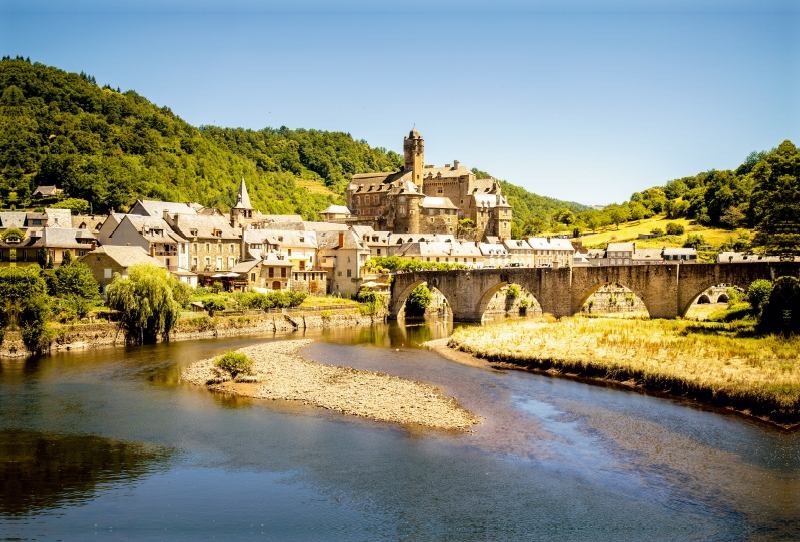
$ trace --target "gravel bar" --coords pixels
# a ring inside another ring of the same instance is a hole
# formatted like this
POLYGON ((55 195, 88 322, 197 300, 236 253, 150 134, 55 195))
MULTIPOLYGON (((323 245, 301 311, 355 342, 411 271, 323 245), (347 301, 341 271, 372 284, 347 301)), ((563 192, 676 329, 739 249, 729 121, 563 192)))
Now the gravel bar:
POLYGON ((226 382, 214 383, 217 371, 211 358, 191 364, 182 374, 182 380, 213 389, 265 399, 298 401, 347 414, 409 425, 418 425, 433 428, 466 431, 480 422, 477 416, 459 407, 455 399, 443 395, 436 386, 394 376, 346 367, 326 365, 304 359, 296 353, 313 340, 293 340, 266 343, 239 349, 253 360, 255 383, 226 382))

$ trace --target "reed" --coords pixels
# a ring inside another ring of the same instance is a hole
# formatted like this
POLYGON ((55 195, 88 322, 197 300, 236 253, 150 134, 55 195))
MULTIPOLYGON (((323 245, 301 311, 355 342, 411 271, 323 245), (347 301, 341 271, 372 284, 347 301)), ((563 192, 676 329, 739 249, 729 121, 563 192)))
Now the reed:
POLYGON ((800 423, 800 337, 757 336, 749 324, 676 320, 642 320, 576 317, 571 318, 528 320, 485 327, 457 328, 449 341, 449 346, 493 361, 507 362, 531 368, 628 383, 646 389, 671 393, 750 413, 784 424, 800 423))

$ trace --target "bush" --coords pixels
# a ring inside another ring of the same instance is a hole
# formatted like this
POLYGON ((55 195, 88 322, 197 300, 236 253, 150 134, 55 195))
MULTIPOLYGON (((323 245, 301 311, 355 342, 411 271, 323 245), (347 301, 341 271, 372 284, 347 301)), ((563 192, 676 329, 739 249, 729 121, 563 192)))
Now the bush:
POLYGON ((731 322, 737 320, 741 320, 747 317, 751 311, 751 307, 749 303, 743 302, 733 303, 732 305, 730 302, 727 308, 716 311, 708 316, 707 320, 714 322, 731 322))
POLYGON ((519 286, 515 284, 512 284, 508 287, 506 295, 508 299, 514 299, 520 296, 521 291, 520 290, 519 286))
POLYGON ((225 310, 227 306, 225 302, 225 299, 219 296, 210 296, 204 300, 203 305, 204 309, 208 311, 209 316, 213 317, 215 312, 217 312, 225 310))
POLYGON ((650 233, 655 236, 660 237, 664 234, 664 230, 663 229, 659 227, 654 227, 656 228, 651 229, 650 233))
POLYGON ((747 293, 747 299, 751 306, 751 314, 756 318, 760 319, 763 308, 768 301, 773 288, 773 284, 770 280, 760 279, 752 282, 748 288, 747 293))
POLYGON ((703 236, 696 234, 689 234, 687 238, 683 245, 684 248, 699 248, 697 247, 707 244, 703 236))
POLYGON ((787 336, 793 333, 800 333, 800 280, 790 276, 783 276, 776 279, 767 302, 763 307, 759 327, 762 332, 778 332, 787 336))
POLYGON ((666 223, 666 231, 667 235, 683 235, 685 230, 683 225, 674 222, 666 223))
POLYGON ((253 374, 252 360, 245 354, 240 352, 228 351, 214 361, 214 365, 217 367, 227 371, 234 377, 238 374, 245 374, 249 375, 253 374))

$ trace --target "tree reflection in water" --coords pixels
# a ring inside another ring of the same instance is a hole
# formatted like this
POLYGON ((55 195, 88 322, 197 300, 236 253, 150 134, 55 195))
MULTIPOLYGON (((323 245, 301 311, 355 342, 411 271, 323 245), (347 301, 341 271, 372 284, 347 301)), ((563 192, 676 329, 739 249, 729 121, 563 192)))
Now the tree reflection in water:
POLYGON ((172 452, 163 448, 93 436, 79 435, 66 435, 18 431, 0 431, 0 516, 15 516, 32 514, 49 509, 76 504, 94 498, 99 490, 120 483, 131 482, 163 467, 172 452))

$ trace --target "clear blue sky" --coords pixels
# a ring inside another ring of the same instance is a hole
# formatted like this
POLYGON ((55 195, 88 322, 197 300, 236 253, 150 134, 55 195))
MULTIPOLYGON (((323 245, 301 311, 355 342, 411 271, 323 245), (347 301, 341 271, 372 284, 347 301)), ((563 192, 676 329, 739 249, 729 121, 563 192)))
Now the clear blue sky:
POLYGON ((253 128, 288 126, 344 131, 371 144, 402 152, 402 137, 416 124, 426 140, 426 162, 439 165, 457 160, 544 195, 595 205, 625 200, 632 192, 704 170, 734 168, 752 151, 772 148, 787 138, 800 145, 800 2, 786 0, 558 1, 470 0, 390 2, 386 0, 293 1, 207 0, 77 0, 70 3, 40 0, 0 0, 0 52, 95 76, 98 83, 136 91, 159 105, 166 105, 190 123, 253 128))

